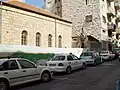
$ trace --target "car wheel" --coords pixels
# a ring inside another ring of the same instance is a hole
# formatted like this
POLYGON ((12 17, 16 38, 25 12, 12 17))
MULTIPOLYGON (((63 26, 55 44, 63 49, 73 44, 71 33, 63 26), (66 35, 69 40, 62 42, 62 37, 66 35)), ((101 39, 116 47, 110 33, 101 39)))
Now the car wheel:
POLYGON ((71 67, 69 65, 66 70, 66 71, 67 74, 71 74, 72 72, 71 67))
POLYGON ((0 90, 8 90, 8 86, 6 82, 4 81, 0 81, 0 90))
POLYGON ((86 69, 86 64, 84 62, 82 65, 82 69, 86 69))
POLYGON ((41 79, 43 82, 47 82, 51 80, 51 76, 49 72, 43 72, 42 77, 41 75, 41 79))

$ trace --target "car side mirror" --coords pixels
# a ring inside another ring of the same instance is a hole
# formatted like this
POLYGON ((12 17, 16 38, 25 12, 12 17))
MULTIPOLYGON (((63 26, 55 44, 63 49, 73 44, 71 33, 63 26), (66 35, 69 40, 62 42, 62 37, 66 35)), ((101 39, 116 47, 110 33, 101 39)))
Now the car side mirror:
POLYGON ((80 60, 82 58, 77 58, 80 60))

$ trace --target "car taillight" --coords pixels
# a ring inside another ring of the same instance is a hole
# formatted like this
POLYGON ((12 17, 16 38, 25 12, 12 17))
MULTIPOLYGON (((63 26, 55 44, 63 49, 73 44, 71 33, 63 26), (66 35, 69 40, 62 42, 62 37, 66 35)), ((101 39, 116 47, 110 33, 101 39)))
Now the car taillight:
POLYGON ((64 66, 64 64, 63 63, 59 63, 58 66, 64 66))
POLYGON ((45 65, 46 66, 47 66, 46 62, 45 65))

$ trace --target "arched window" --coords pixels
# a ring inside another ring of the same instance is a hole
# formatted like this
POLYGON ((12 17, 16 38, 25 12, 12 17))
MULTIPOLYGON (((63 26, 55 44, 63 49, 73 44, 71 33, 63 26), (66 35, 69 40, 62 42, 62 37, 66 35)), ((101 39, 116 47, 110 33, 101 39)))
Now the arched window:
POLYGON ((41 41, 41 35, 38 31, 36 34, 36 46, 40 46, 41 44, 40 45, 41 41))
POLYGON ((52 35, 50 33, 48 36, 48 47, 52 47, 52 35))
POLYGON ((62 48, 62 36, 60 34, 58 37, 58 48, 62 48))
POLYGON ((28 34, 27 31, 23 30, 25 31, 22 31, 21 41, 21 45, 27 45, 27 38, 28 34))

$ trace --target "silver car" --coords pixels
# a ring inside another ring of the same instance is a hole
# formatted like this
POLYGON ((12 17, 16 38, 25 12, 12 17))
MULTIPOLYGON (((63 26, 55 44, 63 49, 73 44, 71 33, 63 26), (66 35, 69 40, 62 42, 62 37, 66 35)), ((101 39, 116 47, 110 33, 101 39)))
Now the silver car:
POLYGON ((72 54, 56 54, 55 56, 48 61, 47 60, 46 65, 53 69, 54 72, 67 72, 65 73, 70 74, 72 71, 73 70, 81 68, 85 69, 86 67, 86 62, 83 60, 81 60, 76 56, 72 54))
POLYGON ((115 58, 115 54, 108 50, 104 50, 106 51, 102 51, 100 54, 103 60, 105 61, 109 60, 113 60, 115 58))
POLYGON ((91 51, 85 51, 87 52, 83 52, 80 56, 80 59, 85 60, 87 64, 91 64, 95 66, 98 64, 102 63, 102 60, 98 53, 91 51))
POLYGON ((51 80, 52 76, 52 69, 51 71, 48 67, 42 66, 38 66, 34 63, 29 60, 28 60, 21 58, 9 58, 4 59, 0 59, 0 90, 8 90, 8 87, 9 89, 12 85, 13 86, 29 82, 37 80, 42 80, 43 82, 47 82, 51 80))

